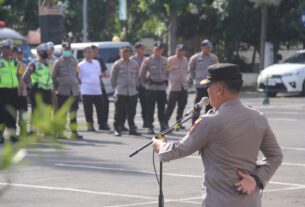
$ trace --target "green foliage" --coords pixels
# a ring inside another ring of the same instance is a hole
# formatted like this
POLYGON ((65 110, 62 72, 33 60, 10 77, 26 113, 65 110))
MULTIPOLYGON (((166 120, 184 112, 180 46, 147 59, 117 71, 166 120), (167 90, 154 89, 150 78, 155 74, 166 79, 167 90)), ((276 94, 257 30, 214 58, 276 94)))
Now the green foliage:
MULTIPOLYGON (((305 0, 299 0, 191 0, 128 0, 128 5, 127 36, 123 37, 122 23, 118 17, 118 1, 110 0, 90 0, 88 3, 88 33, 89 41, 106 41, 111 40, 114 35, 116 35, 127 41, 134 42, 144 37, 150 37, 155 39, 168 40, 168 33, 173 31, 169 29, 172 14, 175 14, 177 25, 177 39, 181 42, 191 42, 192 47, 187 48, 191 54, 199 50, 199 44, 200 40, 207 38, 213 41, 215 51, 220 57, 220 61, 229 61, 237 63, 245 64, 243 58, 240 53, 251 48, 259 51, 261 15, 260 5, 264 2, 268 4, 269 16, 267 34, 267 40, 274 43, 275 53, 283 46, 288 48, 294 45, 305 44, 305 30, 300 21, 301 12, 305 9, 305 0)), ((7 21, 10 26, 12 25, 24 34, 30 29, 36 29, 38 26, 38 1, 28 0, 18 1, 20 0, 2 0, 0 10, 0 19, 7 21)), ((82 0, 62 0, 64 11, 64 25, 66 34, 72 31, 76 38, 73 40, 77 42, 82 40, 82 0)), ((253 71, 253 64, 245 70, 253 71)))
POLYGON ((0 19, 6 21, 8 26, 18 30, 19 31, 23 34, 26 35, 29 30, 34 30, 38 28, 39 21, 38 16, 38 1, 36 0, 2 0, 2 7, 0 7, 0 19))
MULTIPOLYGON (((37 108, 34 112, 31 120, 32 134, 24 137, 21 137, 20 141, 15 144, 11 143, 10 141, 6 141, 3 147, 1 156, 0 161, 0 172, 5 172, 14 166, 18 165, 23 159, 26 155, 26 148, 32 147, 34 145, 40 143, 48 143, 52 147, 56 149, 60 149, 61 147, 60 143, 57 141, 56 137, 59 133, 63 132, 65 128, 65 124, 66 114, 73 102, 73 98, 69 99, 52 117, 53 108, 48 105, 44 104, 42 100, 42 97, 38 95, 36 98, 37 108)), ((0 189, 0 194, 5 191, 6 187, 2 188, 4 189, 0 189)), ((5 179, 9 180, 9 176, 5 179)))

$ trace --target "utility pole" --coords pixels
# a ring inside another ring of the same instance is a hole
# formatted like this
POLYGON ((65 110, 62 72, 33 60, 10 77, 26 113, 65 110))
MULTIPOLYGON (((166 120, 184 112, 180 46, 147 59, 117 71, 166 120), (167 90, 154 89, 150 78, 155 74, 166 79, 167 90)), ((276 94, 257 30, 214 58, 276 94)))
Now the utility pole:
POLYGON ((265 3, 261 5, 262 18, 261 21, 261 30, 260 47, 260 62, 259 69, 260 71, 264 69, 265 55, 265 49, 266 39, 267 29, 268 11, 268 5, 265 3))
POLYGON ((88 18, 87 3, 88 3, 87 0, 83 0, 83 6, 82 10, 83 16, 83 32, 82 30, 83 34, 83 42, 87 42, 88 40, 88 23, 87 18, 88 20, 87 16, 88 18))

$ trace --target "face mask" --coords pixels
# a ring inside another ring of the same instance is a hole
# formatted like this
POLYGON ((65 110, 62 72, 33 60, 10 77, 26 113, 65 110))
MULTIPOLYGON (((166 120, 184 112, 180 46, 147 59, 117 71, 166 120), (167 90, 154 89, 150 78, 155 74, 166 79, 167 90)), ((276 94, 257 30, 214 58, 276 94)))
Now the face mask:
POLYGON ((68 58, 72 56, 72 52, 68 50, 67 51, 63 51, 63 57, 64 57, 68 58))
POLYGON ((44 59, 48 58, 48 53, 46 52, 41 52, 40 55, 42 59, 44 59))

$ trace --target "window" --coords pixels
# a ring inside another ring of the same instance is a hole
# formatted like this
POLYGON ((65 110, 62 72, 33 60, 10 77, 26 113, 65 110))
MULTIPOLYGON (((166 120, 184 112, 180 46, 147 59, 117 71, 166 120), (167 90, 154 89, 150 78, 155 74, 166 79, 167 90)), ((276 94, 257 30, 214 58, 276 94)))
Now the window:
POLYGON ((99 55, 104 59, 105 63, 113 63, 120 58, 119 53, 119 48, 99 48, 99 55))
POLYGON ((305 64, 305 53, 297 53, 295 54, 294 54, 283 61, 283 63, 294 63, 305 64))

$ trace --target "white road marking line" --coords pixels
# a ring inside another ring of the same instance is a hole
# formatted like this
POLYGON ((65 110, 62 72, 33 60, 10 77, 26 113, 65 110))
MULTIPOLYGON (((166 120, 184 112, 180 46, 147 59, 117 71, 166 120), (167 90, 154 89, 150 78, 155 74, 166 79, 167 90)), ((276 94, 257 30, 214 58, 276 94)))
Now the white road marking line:
POLYGON ((279 121, 288 121, 292 122, 299 121, 298 119, 288 118, 268 118, 268 120, 279 121))
POLYGON ((293 163, 282 163, 282 165, 291 166, 296 166, 305 167, 305 164, 293 163))
MULTIPOLYGON (((133 170, 121 168, 112 168, 95 166, 85 165, 78 165, 66 164, 58 163, 60 164, 55 164, 55 166, 69 167, 76 168, 85 168, 89 169, 106 170, 116 171, 125 172, 132 172, 146 174, 154 175, 155 174, 153 171, 137 170, 133 170)), ((163 173, 163 175, 168 176, 177 177, 196 178, 201 178, 202 180, 202 176, 200 175, 181 174, 172 173, 163 173)), ((270 181, 269 183, 275 184, 278 185, 283 185, 296 187, 300 187, 305 188, 305 185, 292 183, 280 182, 270 181)))
POLYGON ((130 198, 134 198, 151 200, 155 200, 155 198, 146 196, 137 195, 121 194, 117 193, 103 192, 87 190, 74 188, 67 188, 57 187, 45 186, 35 185, 25 184, 7 183, 0 183, 0 185, 18 187, 31 188, 48 190, 59 191, 65 191, 81 193, 93 194, 97 195, 110 196, 121 197, 130 198))
POLYGON ((264 192, 272 192, 287 191, 296 190, 305 189, 305 187, 290 187, 286 188, 282 188, 276 189, 264 190, 264 192))
MULTIPOLYGON (((192 198, 176 199, 165 199, 164 203, 168 203, 172 202, 171 203, 175 202, 180 203, 184 203, 197 205, 202 203, 203 202, 190 201, 192 200, 199 199, 203 199, 200 197, 190 197, 192 198)), ((156 204, 159 202, 157 201, 153 201, 149 202, 145 202, 137 203, 127 204, 119 205, 103 206, 105 207, 123 207, 136 206, 140 206, 152 204, 156 204)))
POLYGON ((298 187, 305 188, 305 185, 303 184, 299 184, 291 183, 283 182, 271 181, 268 183, 279 185, 284 185, 298 187))
POLYGON ((289 150, 303 151, 305 151, 305 148, 301 148, 287 147, 281 147, 282 149, 289 150))
MULTIPOLYGON (((287 163, 285 162, 280 165, 288 166, 292 166, 305 167, 305 164, 295 163, 287 163)), ((186 158, 195 159, 201 159, 201 157, 199 156, 189 156, 186 158)))
POLYGON ((128 204, 118 205, 104 206, 105 207, 122 207, 137 206, 141 206, 145 205, 154 204, 158 203, 158 201, 153 201, 149 202, 144 202, 138 203, 128 204))
MULTIPOLYGON (((148 174, 154 175, 156 174, 152 171, 138 170, 133 170, 121 168, 117 168, 101 167, 97 166, 83 165, 75 165, 59 163, 60 164, 55 164, 55 166, 69 167, 76 168, 85 168, 89 169, 106 170, 116 171, 127 172, 133 172, 137 173, 148 174)), ((175 177, 181 177, 198 178, 202 178, 202 176, 198 175, 181 174, 171 173, 163 173, 163 175, 175 177)))

